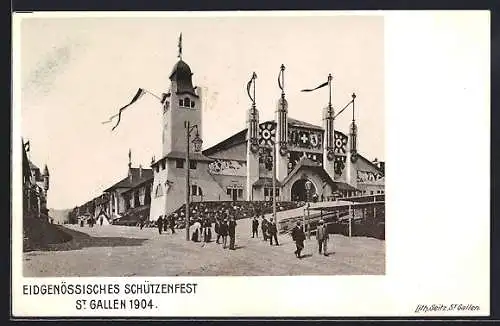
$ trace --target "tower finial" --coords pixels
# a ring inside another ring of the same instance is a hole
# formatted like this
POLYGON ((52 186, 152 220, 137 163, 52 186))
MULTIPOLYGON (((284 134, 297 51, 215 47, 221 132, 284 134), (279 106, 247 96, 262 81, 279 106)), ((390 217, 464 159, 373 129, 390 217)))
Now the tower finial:
POLYGON ((178 46, 178 57, 181 61, 182 59, 182 32, 181 32, 179 37, 178 46))
POLYGON ((130 169, 132 165, 131 158, 132 153, 131 155, 131 149, 129 149, 129 151, 128 156, 129 160, 128 164, 129 168, 130 169))

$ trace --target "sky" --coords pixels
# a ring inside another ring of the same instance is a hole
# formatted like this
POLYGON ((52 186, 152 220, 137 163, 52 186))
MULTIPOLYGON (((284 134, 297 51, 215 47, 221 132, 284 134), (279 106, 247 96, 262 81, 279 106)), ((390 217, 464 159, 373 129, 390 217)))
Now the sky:
MULTIPOLYGON (((257 74, 256 101, 261 121, 272 119, 280 93, 277 83, 280 65, 285 64, 285 89, 289 107, 289 117, 321 125, 322 108, 328 104, 328 89, 324 88, 312 93, 299 92, 304 88, 313 88, 325 81, 330 72, 333 76, 333 106, 338 110, 351 100, 351 93, 356 92, 356 119, 358 126, 358 149, 366 158, 384 160, 384 21, 382 16, 315 16, 295 17, 168 17, 56 18, 50 17, 26 18, 21 21, 20 35, 20 71, 21 99, 21 128, 24 139, 30 141, 30 159, 41 168, 47 163, 51 178, 48 207, 60 209, 80 205, 100 194, 105 189, 126 176, 129 148, 132 153, 132 166, 149 166, 152 156, 161 157, 161 103, 152 96, 145 96, 124 112, 119 127, 112 132, 112 124, 101 124, 129 102, 139 87, 160 95, 170 87, 169 75, 177 59, 179 33, 183 34, 183 59, 192 68, 194 85, 203 88, 203 148, 207 148, 245 128, 246 112, 250 106, 246 85, 253 72, 257 74)), ((347 133, 352 114, 350 108, 335 121, 335 129, 347 133)))

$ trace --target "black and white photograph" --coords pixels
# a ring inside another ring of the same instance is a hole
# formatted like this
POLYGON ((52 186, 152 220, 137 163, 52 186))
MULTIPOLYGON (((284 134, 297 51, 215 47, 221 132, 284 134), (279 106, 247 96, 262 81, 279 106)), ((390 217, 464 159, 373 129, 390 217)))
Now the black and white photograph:
POLYGON ((13 40, 13 191, 12 240, 14 308, 21 314, 44 316, 290 316, 334 316, 486 313, 489 308, 482 295, 488 287, 487 264, 489 233, 486 187, 489 110, 484 91, 490 69, 477 58, 487 51, 485 14, 354 12, 268 12, 25 13, 15 16, 13 40), (462 156, 452 152, 467 148, 462 156), (33 304, 43 298, 47 305, 33 304), (249 298, 244 304, 235 297, 249 298))
POLYGON ((384 275, 385 247, 383 16, 338 17, 260 18, 225 18, 171 19, 109 18, 29 19, 21 25, 22 100, 24 204, 24 253, 23 272, 25 276, 173 276, 384 275), (309 38, 314 32, 329 33, 321 38, 309 38))

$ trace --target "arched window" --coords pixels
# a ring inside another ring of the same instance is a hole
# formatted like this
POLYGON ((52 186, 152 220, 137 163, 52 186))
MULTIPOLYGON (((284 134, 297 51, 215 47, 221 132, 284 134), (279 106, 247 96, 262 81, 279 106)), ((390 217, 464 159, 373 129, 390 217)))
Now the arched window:
POLYGON ((203 196, 203 192, 201 187, 197 185, 192 185, 191 190, 191 195, 196 196, 203 196))
POLYGON ((179 101, 179 106, 182 107, 184 106, 184 102, 181 98, 179 101))
POLYGON ((184 106, 188 108, 190 107, 190 99, 186 97, 184 100, 184 106))
POLYGON ((195 102, 193 101, 191 101, 191 108, 194 108, 195 106, 195 102))
POLYGON ((162 185, 160 184, 158 184, 156 189, 155 196, 155 197, 159 197, 163 196, 163 192, 162 185))

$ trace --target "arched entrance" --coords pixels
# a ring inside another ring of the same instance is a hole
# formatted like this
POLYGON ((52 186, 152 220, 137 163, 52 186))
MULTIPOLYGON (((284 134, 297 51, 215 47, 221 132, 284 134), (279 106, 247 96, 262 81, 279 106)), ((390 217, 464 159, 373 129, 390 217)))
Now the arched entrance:
POLYGON ((307 201, 308 199, 308 190, 306 184, 307 182, 310 186, 309 193, 309 199, 311 202, 313 197, 317 192, 316 188, 313 182, 306 178, 303 178, 298 180, 292 185, 291 192, 291 199, 294 201, 307 201))

